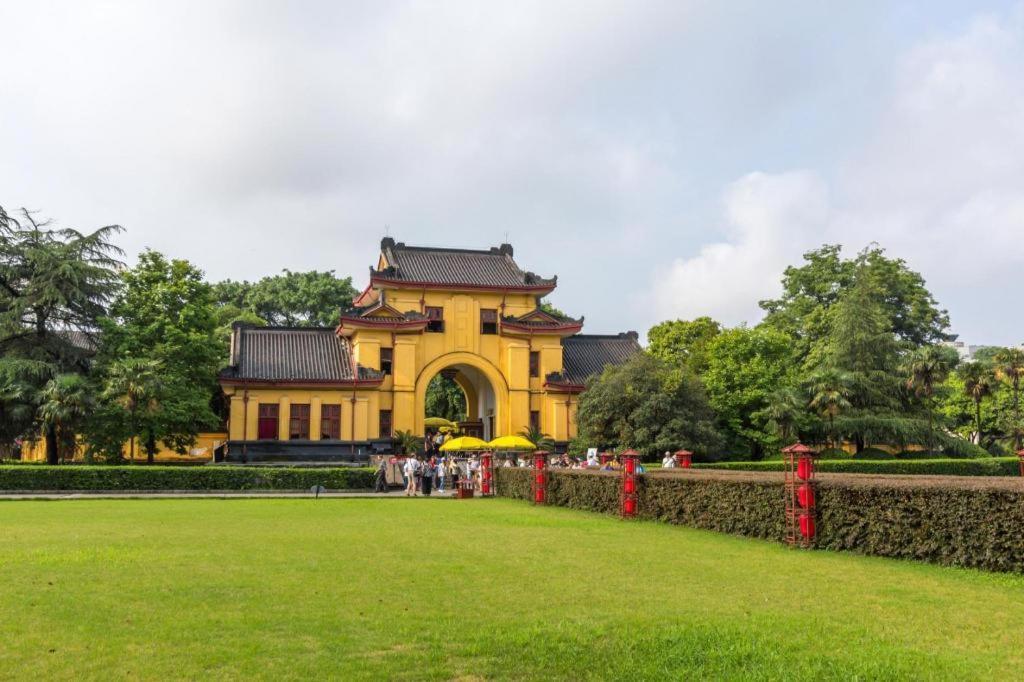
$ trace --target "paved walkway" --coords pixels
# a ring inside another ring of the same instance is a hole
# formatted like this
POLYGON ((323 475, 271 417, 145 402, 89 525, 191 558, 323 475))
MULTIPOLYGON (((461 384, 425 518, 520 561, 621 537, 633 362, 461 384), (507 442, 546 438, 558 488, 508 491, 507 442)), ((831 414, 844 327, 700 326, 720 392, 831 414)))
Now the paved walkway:
MULTIPOLYGON (((75 492, 70 491, 8 492, 0 493, 0 500, 70 500, 93 499, 292 499, 314 498, 318 496, 308 491, 257 491, 171 491, 149 492, 142 491, 128 492, 119 491, 75 492)), ((362 492, 324 492, 319 494, 319 498, 374 498, 397 499, 405 498, 404 491, 393 491, 386 493, 362 492)), ((453 492, 447 491, 441 494, 434 493, 428 498, 447 499, 454 497, 453 492)))

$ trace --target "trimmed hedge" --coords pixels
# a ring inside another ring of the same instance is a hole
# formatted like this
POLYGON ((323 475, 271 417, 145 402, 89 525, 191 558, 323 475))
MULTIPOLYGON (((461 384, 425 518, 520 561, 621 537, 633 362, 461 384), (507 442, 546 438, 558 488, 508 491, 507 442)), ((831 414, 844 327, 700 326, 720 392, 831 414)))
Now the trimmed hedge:
POLYGON ((209 491, 260 490, 307 490, 318 484, 330 490, 372 489, 374 470, 366 468, 322 467, 299 468, 295 467, 245 467, 223 466, 189 467, 136 465, 132 466, 36 466, 0 466, 0 491, 209 491))
MULTIPOLYGON (((1000 458, 956 459, 945 458, 941 459, 831 460, 818 460, 816 463, 818 472, 915 475, 988 476, 1019 476, 1019 465, 1017 457, 1002 457, 1000 458)), ((783 471, 783 463, 780 459, 754 462, 725 462, 694 464, 695 469, 707 469, 777 472, 783 471)))
MULTIPOLYGON (((1024 571, 1024 480, 938 477, 886 479, 882 477, 829 475, 817 482, 818 548, 1000 571, 1024 571)), ((643 518, 739 535, 781 541, 785 538, 783 480, 778 473, 708 472, 651 473, 638 477, 638 516, 643 518)), ((547 492, 549 504, 618 515, 619 511, 619 474, 607 472, 554 470, 550 474, 547 492)), ((496 470, 498 495, 529 500, 531 470, 500 468, 496 470)))

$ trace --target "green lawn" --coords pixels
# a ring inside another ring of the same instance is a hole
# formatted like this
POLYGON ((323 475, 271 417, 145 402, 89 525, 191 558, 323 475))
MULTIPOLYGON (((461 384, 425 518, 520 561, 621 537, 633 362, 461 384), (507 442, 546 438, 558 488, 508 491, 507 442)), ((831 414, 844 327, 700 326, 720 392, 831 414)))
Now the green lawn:
POLYGON ((1024 670, 1024 578, 840 554, 794 551, 771 543, 503 500, 307 499, 0 502, 0 679, 218 678, 471 679, 508 678, 682 679, 696 676, 740 678, 1019 678, 1024 670))

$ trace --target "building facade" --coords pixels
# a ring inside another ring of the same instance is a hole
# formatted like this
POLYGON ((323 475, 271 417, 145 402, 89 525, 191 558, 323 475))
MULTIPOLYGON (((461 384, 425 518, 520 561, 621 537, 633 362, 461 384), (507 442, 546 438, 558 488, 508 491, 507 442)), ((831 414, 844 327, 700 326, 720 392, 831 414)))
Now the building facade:
POLYGON ((537 426, 562 446, 576 435, 576 408, 587 379, 608 364, 622 362, 640 349, 636 332, 605 336, 582 334, 583 321, 547 312, 538 306, 541 298, 556 289, 557 278, 547 279, 519 269, 510 244, 485 250, 412 247, 385 237, 376 267, 370 268, 370 281, 349 310, 341 311, 336 328, 283 328, 237 325, 233 330, 230 364, 220 375, 221 385, 230 402, 228 456, 229 461, 362 459, 372 451, 387 451, 397 430, 424 435, 426 388, 438 373, 452 378, 466 394, 467 418, 461 429, 486 440, 537 426))

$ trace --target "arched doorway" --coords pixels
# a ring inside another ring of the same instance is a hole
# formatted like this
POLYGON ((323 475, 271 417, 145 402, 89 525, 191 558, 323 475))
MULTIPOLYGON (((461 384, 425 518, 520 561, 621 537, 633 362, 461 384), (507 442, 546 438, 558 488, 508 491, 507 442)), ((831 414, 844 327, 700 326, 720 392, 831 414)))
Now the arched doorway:
POLYGON ((464 433, 488 440, 505 434, 506 429, 504 421, 508 412, 508 390, 503 377, 494 366, 477 356, 466 353, 452 353, 437 359, 424 368, 417 380, 415 405, 417 434, 425 434, 424 419, 432 415, 426 414, 426 395, 428 387, 435 376, 441 375, 455 383, 462 391, 465 397, 465 408, 464 433))

